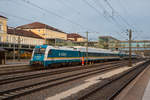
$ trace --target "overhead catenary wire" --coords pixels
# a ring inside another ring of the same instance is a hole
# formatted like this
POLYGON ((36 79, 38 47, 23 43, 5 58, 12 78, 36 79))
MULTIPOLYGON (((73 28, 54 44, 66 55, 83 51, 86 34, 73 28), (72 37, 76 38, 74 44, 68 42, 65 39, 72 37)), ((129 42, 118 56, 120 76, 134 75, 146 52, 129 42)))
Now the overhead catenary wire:
MULTIPOLYGON (((87 1, 85 0, 81 0, 85 3, 95 11, 101 16, 102 15, 103 15, 99 10, 87 1)), ((116 18, 115 20, 112 16, 111 18, 112 20, 116 26, 117 27, 118 27, 122 30, 123 30, 121 26, 116 20, 116 18)), ((110 17, 111 16, 107 11, 105 8, 102 8, 105 13, 110 17)), ((110 21, 107 16, 104 16, 105 20, 106 19, 109 23, 110 21)), ((118 33, 117 31, 116 33, 118 33)), ((97 3, 96 2, 96 4, 97 4, 97 3)), ((119 33, 119 35, 120 35, 120 34, 119 33)))
MULTIPOLYGON (((134 29, 134 27, 128 23, 128 21, 121 16, 112 6, 107 0, 103 0, 106 2, 104 3, 108 5, 107 6, 111 9, 112 13, 112 16, 109 17, 113 17, 115 19, 116 18, 122 20, 123 24, 124 24, 129 27, 123 28, 126 29, 130 28, 134 29), (118 17, 120 18, 117 18, 118 17)), ((94 0, 97 5, 98 4, 99 4, 101 8, 105 10, 106 12, 107 10, 101 5, 103 4, 100 4, 100 1, 100 0, 94 0), (97 1, 99 1, 99 2, 96 2, 97 1)), ((124 31, 125 31, 125 30, 124 29, 124 31)), ((124 32, 123 31, 123 33, 124 33, 124 32)))
MULTIPOLYGON (((103 16, 107 21, 111 23, 109 19, 110 18, 107 18, 110 17, 112 21, 113 21, 116 26, 117 27, 122 30, 123 29, 121 24, 118 23, 117 20, 112 17, 107 11, 108 10, 103 9, 106 14, 108 15, 108 17, 105 16, 103 16)), ((81 0, 86 4, 96 12, 101 16, 101 15, 105 15, 103 14, 95 7, 86 0, 81 0)))
MULTIPOLYGON (((136 33, 134 32, 138 33, 136 31, 137 30, 134 26, 136 25, 132 26, 132 25, 128 23, 128 21, 117 12, 112 6, 109 2, 108 0, 104 0, 106 3, 112 10, 114 12, 119 16, 117 17, 121 17, 119 18, 129 27, 127 28, 132 28, 132 30, 135 30, 132 32, 136 33)), ((138 36, 141 34, 137 34, 136 35, 134 38, 140 37, 138 36)), ((133 36, 135 35, 134 33, 133 36)))
POLYGON ((28 4, 41 10, 48 13, 49 14, 51 14, 57 17, 65 20, 79 27, 79 26, 84 29, 89 30, 94 30, 89 28, 88 28, 82 25, 71 20, 64 16, 58 14, 54 12, 39 6, 40 5, 34 4, 36 3, 31 2, 28 0, 20 0, 28 4))
POLYGON ((118 22, 114 16, 114 14, 113 10, 111 15, 100 2, 100 0, 98 0, 98 3, 97 0, 92 0, 96 3, 95 4, 99 5, 100 8, 106 13, 107 13, 108 17, 112 19, 112 20, 116 25, 118 27, 122 30, 126 29, 125 28, 123 25, 118 22))
POLYGON ((33 21, 33 20, 22 17, 11 14, 5 13, 7 12, 0 11, 1 14, 2 12, 2 14, 10 16, 21 19, 22 20, 29 21, 33 21))
MULTIPOLYGON (((12 17, 18 20, 19 19, 24 21, 33 22, 38 20, 35 18, 39 18, 40 17, 35 17, 31 16, 33 17, 29 19, 30 18, 26 18, 21 16, 11 14, 7 12, 2 11, 4 12, 1 11, 0 13, 4 14, 4 15, 12 17)), ((6 0, 17 5, 21 5, 22 7, 22 3, 20 2, 14 2, 14 0, 6 0)), ((43 16, 45 16, 45 13, 41 12, 43 13, 43 16)), ((51 20, 46 20, 49 21, 51 20)), ((24 5, 23 4, 23 6, 24 6, 24 5)), ((40 22, 41 22, 41 21, 40 20, 40 22)), ((43 21, 42 22, 43 24, 43 21)), ((56 22, 56 21, 55 20, 55 22, 56 22)))
MULTIPOLYGON (((144 31, 140 29, 139 27, 137 28, 137 27, 134 27, 134 29, 133 29, 135 34, 133 35, 133 38, 141 37, 141 34, 140 33, 142 33, 144 31), (138 31, 137 31, 138 30, 138 31), (135 35, 135 36, 134 36, 135 35)), ((131 15, 128 13, 128 10, 125 7, 124 3, 122 3, 123 1, 121 2, 121 0, 118 0, 118 2, 121 5, 121 7, 124 11, 126 14, 131 15)), ((135 24, 135 22, 132 20, 132 22, 134 23, 134 26, 137 26, 137 24, 135 24)), ((125 2, 125 1, 124 1, 125 2)), ((128 17, 129 18, 129 17, 128 17)))
MULTIPOLYGON (((81 14, 82 15, 83 15, 82 11, 76 8, 76 5, 74 8, 74 3, 72 6, 72 3, 68 1, 66 3, 65 1, 67 0, 57 0, 55 1, 62 5, 66 8, 68 9, 66 10, 72 10, 71 14, 72 12, 74 17, 75 15, 76 17, 76 21, 77 19, 77 17, 82 18, 81 14)), ((86 19, 86 17, 83 18, 86 19)), ((78 30, 77 29, 77 31, 78 31, 78 30)))
POLYGON ((128 26, 133 28, 134 27, 130 25, 127 20, 122 17, 112 6, 108 1, 109 0, 104 0, 104 1, 112 11, 112 12, 117 14, 124 23, 128 26))

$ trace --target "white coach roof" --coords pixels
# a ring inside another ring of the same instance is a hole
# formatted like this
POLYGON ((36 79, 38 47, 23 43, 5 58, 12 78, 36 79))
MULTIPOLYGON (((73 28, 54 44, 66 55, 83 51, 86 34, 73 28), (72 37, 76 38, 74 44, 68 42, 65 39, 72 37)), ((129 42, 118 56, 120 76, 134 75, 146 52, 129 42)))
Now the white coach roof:
MULTIPOLYGON (((53 49, 62 50, 66 50, 77 51, 86 52, 86 47, 80 46, 67 47, 63 46, 64 47, 60 47, 54 46, 56 47, 50 46, 48 46, 48 48, 53 49)), ((88 52, 95 53, 106 53, 117 54, 120 52, 116 51, 113 51, 105 49, 98 48, 94 48, 88 47, 88 52)))

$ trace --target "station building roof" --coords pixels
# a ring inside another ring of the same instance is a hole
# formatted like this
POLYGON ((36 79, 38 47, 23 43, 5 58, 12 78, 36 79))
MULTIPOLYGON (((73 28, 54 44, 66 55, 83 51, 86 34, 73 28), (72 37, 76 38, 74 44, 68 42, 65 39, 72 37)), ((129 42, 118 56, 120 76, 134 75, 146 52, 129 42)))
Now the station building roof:
POLYGON ((44 24, 40 22, 34 22, 32 23, 20 26, 16 27, 18 28, 25 29, 48 29, 59 32, 64 33, 66 33, 62 31, 51 26, 44 24))
POLYGON ((86 38, 76 33, 69 33, 71 34, 67 34, 67 38, 86 38))
POLYGON ((7 17, 0 15, 1 18, 8 19, 7 17))
POLYGON ((35 38, 44 39, 42 37, 34 33, 34 32, 22 30, 20 29, 16 29, 8 28, 7 31, 8 35, 9 34, 15 35, 28 37, 35 38))

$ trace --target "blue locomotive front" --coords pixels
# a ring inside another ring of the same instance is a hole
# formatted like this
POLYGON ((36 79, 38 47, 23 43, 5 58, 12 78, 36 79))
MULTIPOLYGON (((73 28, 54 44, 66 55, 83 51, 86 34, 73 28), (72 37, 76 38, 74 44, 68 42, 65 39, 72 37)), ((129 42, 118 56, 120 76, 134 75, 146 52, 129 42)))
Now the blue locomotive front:
POLYGON ((45 57, 45 53, 47 46, 46 45, 42 45, 40 46, 36 46, 33 51, 31 60, 30 61, 30 65, 44 65, 45 64, 44 61, 45 57))

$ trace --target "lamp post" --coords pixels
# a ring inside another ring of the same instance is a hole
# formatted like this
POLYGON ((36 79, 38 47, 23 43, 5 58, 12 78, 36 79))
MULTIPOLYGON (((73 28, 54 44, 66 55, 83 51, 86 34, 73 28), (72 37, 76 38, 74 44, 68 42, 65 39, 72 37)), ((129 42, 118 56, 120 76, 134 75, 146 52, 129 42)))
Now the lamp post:
POLYGON ((132 47, 131 43, 132 35, 132 30, 131 29, 127 31, 129 31, 129 66, 132 66, 132 57, 131 59, 132 55, 132 50, 131 45, 132 47))
POLYGON ((21 42, 21 36, 18 36, 18 61, 20 61, 20 54, 21 42))
POLYGON ((14 27, 14 37, 13 50, 13 59, 15 62, 15 41, 16 43, 15 33, 16 31, 14 27))
POLYGON ((88 66, 88 32, 86 32, 86 39, 87 37, 86 44, 86 63, 88 66))

